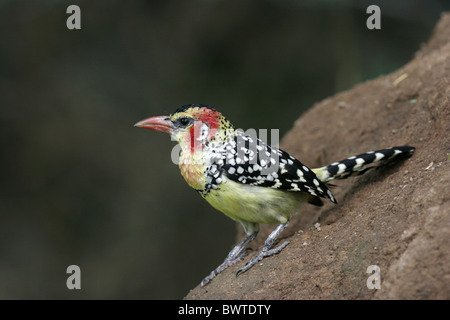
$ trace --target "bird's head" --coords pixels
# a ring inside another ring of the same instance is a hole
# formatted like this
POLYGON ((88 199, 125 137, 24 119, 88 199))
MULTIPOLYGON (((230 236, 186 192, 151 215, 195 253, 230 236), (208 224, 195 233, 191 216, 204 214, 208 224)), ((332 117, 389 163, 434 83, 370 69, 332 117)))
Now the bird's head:
POLYGON ((226 135, 228 130, 233 130, 231 123, 219 112, 210 106, 198 104, 192 104, 183 106, 179 108, 169 116, 158 116, 149 118, 136 123, 135 126, 152 130, 169 133, 181 146, 183 150, 190 148, 192 153, 197 146, 202 146, 206 144, 210 141, 219 138, 223 139, 226 135))

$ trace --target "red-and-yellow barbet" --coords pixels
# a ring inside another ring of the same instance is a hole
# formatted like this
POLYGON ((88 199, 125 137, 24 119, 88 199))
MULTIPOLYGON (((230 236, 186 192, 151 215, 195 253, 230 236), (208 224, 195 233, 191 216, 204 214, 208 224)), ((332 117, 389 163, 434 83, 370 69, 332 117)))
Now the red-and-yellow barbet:
POLYGON ((221 265, 211 272, 200 284, 204 286, 223 270, 240 260, 244 255, 247 244, 254 240, 259 230, 259 224, 278 224, 277 228, 268 237, 259 253, 236 273, 243 273, 264 258, 278 253, 290 243, 286 241, 274 248, 275 241, 288 224, 291 217, 305 203, 319 206, 323 204, 321 198, 327 199, 336 204, 336 200, 327 186, 328 181, 360 175, 384 164, 395 157, 412 155, 416 148, 408 146, 393 147, 364 153, 315 169, 310 169, 288 153, 257 138, 246 134, 241 130, 236 130, 230 122, 219 112, 210 106, 199 104, 191 104, 179 108, 169 116, 152 117, 136 123, 135 126, 167 133, 181 145, 179 167, 186 182, 214 207, 232 219, 241 223, 247 235, 245 239, 234 247, 221 265))

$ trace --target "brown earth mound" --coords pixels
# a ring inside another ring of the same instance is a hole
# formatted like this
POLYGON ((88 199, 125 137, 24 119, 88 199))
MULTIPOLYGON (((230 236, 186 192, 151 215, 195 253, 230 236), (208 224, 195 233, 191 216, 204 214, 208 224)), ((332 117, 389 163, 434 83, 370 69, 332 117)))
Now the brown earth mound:
MULTIPOLYGON (((338 201, 339 205, 327 204, 321 208, 306 206, 293 219, 281 238, 291 243, 280 254, 266 259, 237 278, 235 274, 255 252, 251 252, 243 261, 229 268, 202 289, 199 285, 187 295, 187 299, 450 299, 450 159, 450 13, 443 15, 430 40, 407 65, 393 73, 358 85, 348 91, 340 93, 317 104, 297 120, 293 128, 283 139, 281 147, 311 167, 318 167, 360 153, 375 149, 406 144, 417 147, 413 157, 395 165, 350 180, 338 181, 333 193, 338 201), (378 266, 380 274, 380 289, 369 289, 367 268, 372 265, 378 266)), ((252 247, 257 250, 274 226, 264 226, 252 247)))

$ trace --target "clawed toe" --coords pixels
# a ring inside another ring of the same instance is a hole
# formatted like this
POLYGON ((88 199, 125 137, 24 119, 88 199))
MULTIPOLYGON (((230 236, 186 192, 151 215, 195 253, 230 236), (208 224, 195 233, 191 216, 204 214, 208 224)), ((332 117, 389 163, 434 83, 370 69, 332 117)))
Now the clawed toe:
POLYGON ((240 269, 236 272, 236 277, 245 272, 251 268, 257 263, 263 259, 272 255, 277 254, 283 250, 289 243, 289 241, 285 241, 284 243, 277 247, 273 249, 270 249, 264 248, 259 252, 257 256, 252 259, 248 262, 247 262, 245 266, 240 269))
MULTIPOLYGON (((277 247, 273 249, 271 248, 279 235, 287 226, 288 222, 286 223, 279 225, 269 236, 266 240, 263 247, 261 251, 243 267, 236 272, 236 276, 238 276, 242 273, 247 271, 257 263, 266 257, 277 254, 283 250, 289 243, 289 241, 285 241, 284 243, 277 247)), ((247 249, 245 249, 246 245, 256 237, 257 230, 255 232, 249 235, 239 244, 232 249, 225 260, 221 265, 211 272, 211 274, 203 279, 201 283, 202 287, 209 283, 214 277, 227 268, 232 265, 239 261, 245 256, 247 249)))

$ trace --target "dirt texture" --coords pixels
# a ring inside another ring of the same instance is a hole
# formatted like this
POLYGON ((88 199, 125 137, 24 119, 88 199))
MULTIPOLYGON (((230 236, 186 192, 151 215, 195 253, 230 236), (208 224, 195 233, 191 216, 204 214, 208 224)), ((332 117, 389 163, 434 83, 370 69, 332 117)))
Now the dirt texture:
MULTIPOLYGON (((234 274, 256 253, 252 250, 242 261, 224 271, 205 287, 197 286, 186 295, 188 299, 450 299, 450 110, 450 12, 442 15, 428 43, 421 48, 410 62, 396 72, 358 85, 348 91, 340 93, 317 104, 299 118, 283 139, 280 146, 310 167, 318 167, 367 151, 391 146, 410 145, 417 147, 415 154, 409 159, 359 177, 336 182, 337 187, 332 190, 339 204, 326 203, 324 207, 305 206, 292 220, 288 228, 283 232, 280 241, 289 240, 290 244, 280 254, 267 258, 239 277, 234 274), (370 275, 366 270, 372 265, 379 267, 380 289, 368 289, 367 282, 370 275)), ((257 250, 274 226, 262 226, 260 233, 251 247, 257 250)))

